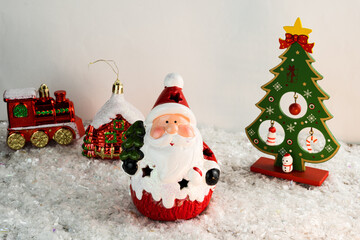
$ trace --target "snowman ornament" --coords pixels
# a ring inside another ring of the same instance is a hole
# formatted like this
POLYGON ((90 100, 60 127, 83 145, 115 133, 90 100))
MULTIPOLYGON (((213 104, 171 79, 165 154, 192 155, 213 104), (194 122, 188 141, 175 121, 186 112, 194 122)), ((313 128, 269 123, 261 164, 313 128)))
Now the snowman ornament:
POLYGON ((179 219, 190 219, 201 213, 208 205, 220 175, 220 168, 212 151, 203 141, 202 137, 196 125, 196 119, 188 104, 182 91, 183 81, 180 75, 172 73, 165 78, 164 89, 144 122, 140 121, 135 122, 125 133, 126 139, 122 145, 123 151, 119 157, 123 162, 122 169, 131 176, 130 192, 134 204, 142 214, 154 220, 167 221, 173 221, 179 219))
POLYGON ((293 168, 293 159, 289 153, 286 153, 283 158, 282 161, 282 168, 283 172, 288 173, 292 172, 293 168))

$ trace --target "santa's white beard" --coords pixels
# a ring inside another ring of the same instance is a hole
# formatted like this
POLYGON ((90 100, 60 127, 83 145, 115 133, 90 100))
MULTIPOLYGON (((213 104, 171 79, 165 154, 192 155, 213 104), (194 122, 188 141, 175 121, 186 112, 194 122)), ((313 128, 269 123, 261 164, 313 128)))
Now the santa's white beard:
POLYGON ((161 181, 165 183, 177 182, 184 178, 189 170, 190 169, 203 158, 202 151, 203 146, 202 142, 202 138, 198 130, 194 128, 195 136, 190 138, 183 137, 177 134, 169 134, 165 133, 161 138, 155 139, 150 136, 150 131, 147 131, 144 141, 146 159, 156 166, 155 168, 161 181))

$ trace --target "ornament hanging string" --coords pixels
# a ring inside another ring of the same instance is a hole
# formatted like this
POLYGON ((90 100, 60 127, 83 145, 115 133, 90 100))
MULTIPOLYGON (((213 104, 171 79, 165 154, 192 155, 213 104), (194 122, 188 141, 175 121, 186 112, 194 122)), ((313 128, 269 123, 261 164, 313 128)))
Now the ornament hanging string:
POLYGON ((90 62, 89 65, 92 64, 94 64, 98 62, 105 62, 113 71, 116 75, 117 76, 116 80, 113 85, 112 90, 113 93, 116 94, 123 94, 123 86, 119 79, 119 71, 118 66, 117 66, 115 61, 113 60, 108 60, 100 59, 93 62, 90 62), (114 64, 115 68, 113 66, 114 64), (116 67, 116 71, 115 69, 116 67), (111 63, 113 64, 110 64, 111 63))
POLYGON ((296 92, 294 92, 294 99, 295 103, 296 103, 298 96, 296 92))
POLYGON ((298 94, 295 91, 294 93, 294 103, 292 103, 289 107, 289 112, 293 115, 298 115, 301 111, 301 105, 297 103, 298 94))
POLYGON ((119 71, 118 66, 117 66, 115 61, 113 60, 97 59, 99 60, 93 61, 95 62, 90 62, 89 65, 94 64, 98 62, 105 62, 109 67, 110 65, 110 67, 116 75, 117 76, 116 80, 120 79, 119 78, 119 71), (110 63, 110 62, 115 66, 116 70, 114 68, 110 63))

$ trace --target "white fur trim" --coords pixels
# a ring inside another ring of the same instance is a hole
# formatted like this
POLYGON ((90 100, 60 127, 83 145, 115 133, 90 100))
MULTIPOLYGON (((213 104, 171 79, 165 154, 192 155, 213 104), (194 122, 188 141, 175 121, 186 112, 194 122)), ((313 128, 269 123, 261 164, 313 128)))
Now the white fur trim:
POLYGON ((184 83, 183 79, 179 74, 175 73, 169 73, 165 78, 164 82, 164 86, 167 87, 176 87, 183 88, 184 83))
POLYGON ((151 110, 146 119, 145 122, 146 125, 152 124, 153 120, 158 117, 167 114, 181 114, 189 118, 190 122, 193 126, 196 126, 196 119, 191 109, 181 104, 175 103, 165 103, 157 106, 151 110))

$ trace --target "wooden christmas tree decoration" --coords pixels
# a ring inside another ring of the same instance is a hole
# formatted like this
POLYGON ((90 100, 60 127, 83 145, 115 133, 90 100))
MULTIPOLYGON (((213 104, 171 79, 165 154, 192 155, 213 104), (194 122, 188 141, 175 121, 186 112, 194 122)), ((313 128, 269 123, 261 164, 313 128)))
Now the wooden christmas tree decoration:
POLYGON ((82 154, 87 157, 92 158, 98 158, 112 160, 118 160, 122 151, 121 145, 125 138, 125 132, 135 121, 144 119, 144 116, 135 107, 125 100, 123 93, 123 86, 118 77, 118 69, 115 63, 111 60, 99 60, 95 62, 102 61, 108 64, 117 75, 117 78, 112 87, 112 95, 110 98, 96 114, 92 122, 86 130, 86 134, 84 138, 84 143, 82 146, 83 149, 82 154), (117 71, 108 63, 113 62, 117 70, 117 71))
POLYGON ((308 43, 308 36, 312 30, 302 27, 299 17, 293 26, 285 26, 286 36, 285 40, 279 39, 280 45, 280 49, 288 49, 279 57, 283 60, 279 65, 269 71, 275 75, 271 81, 261 87, 268 93, 255 105, 262 110, 257 119, 246 128, 246 132, 249 139, 256 148, 265 153, 275 156, 275 160, 268 158, 261 158, 251 166, 251 171, 258 172, 268 175, 291 180, 312 185, 320 186, 328 175, 328 171, 312 168, 305 168, 305 162, 316 163, 324 162, 332 158, 336 153, 340 146, 326 125, 325 121, 331 119, 332 115, 328 111, 322 101, 330 98, 320 87, 317 82, 323 78, 311 65, 314 61, 310 54, 315 43, 308 43), (314 133, 315 131, 323 134, 325 141, 325 147, 320 151, 315 153, 312 149, 312 144, 316 144, 317 139, 314 133), (264 141, 260 136, 259 129, 261 124, 267 120, 271 120, 271 125, 269 131, 268 139, 264 141), (290 104, 288 109, 282 109, 280 101, 284 94, 289 93, 294 93, 294 101, 290 104), (275 144, 276 135, 275 122, 283 128, 285 133, 285 138, 281 143, 275 144), (306 140, 306 149, 300 146, 300 142, 299 133, 304 129, 310 129, 308 138, 306 140), (301 105, 296 102, 300 94, 305 100, 307 106, 301 108, 301 105), (285 114, 288 110, 289 114, 285 114))

